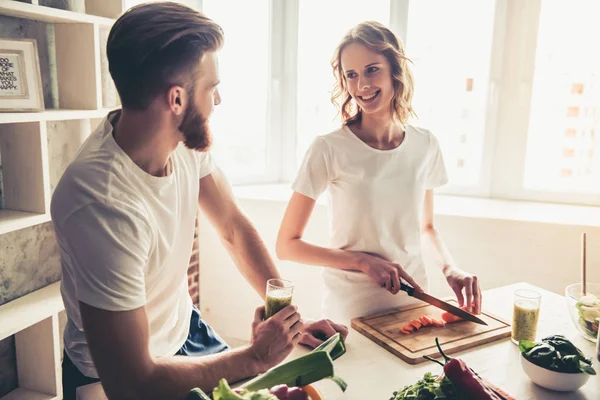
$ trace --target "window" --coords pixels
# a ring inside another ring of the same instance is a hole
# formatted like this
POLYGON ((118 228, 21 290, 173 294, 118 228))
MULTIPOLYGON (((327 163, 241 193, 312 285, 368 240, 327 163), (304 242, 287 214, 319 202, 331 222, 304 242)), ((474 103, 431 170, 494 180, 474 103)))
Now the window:
POLYGON ((297 114, 296 161, 299 166, 309 145, 316 136, 332 131, 342 124, 336 108, 331 102, 331 92, 335 81, 330 63, 334 51, 346 32, 359 23, 368 20, 374 20, 389 26, 390 16, 390 0, 370 0, 367 7, 364 0, 300 0, 299 4, 298 21, 297 114))
POLYGON ((219 68, 221 80, 219 87, 222 103, 216 107, 210 122, 214 138, 213 154, 219 166, 225 170, 229 179, 235 182, 244 181, 259 181, 265 179, 274 179, 270 173, 272 169, 268 158, 270 150, 269 145, 270 132, 268 120, 270 76, 270 5, 268 1, 225 0, 203 0, 203 11, 222 26, 226 39, 225 45, 219 54, 219 68))
POLYGON ((488 197, 600 205, 600 146, 597 133, 600 128, 600 56, 594 39, 600 37, 600 2, 593 0, 332 0, 325 1, 311 0, 189 0, 225 28, 226 44, 220 56, 222 102, 211 121, 215 139, 214 152, 216 160, 234 184, 290 182, 294 177, 307 148, 316 135, 324 134, 340 126, 340 118, 330 100, 334 80, 330 63, 335 48, 347 30, 364 20, 377 20, 391 27, 404 42, 415 79, 414 108, 418 116, 409 122, 430 129, 440 140, 451 183, 439 191, 445 193, 488 197))
POLYGON ((478 185, 481 179, 483 159, 489 78, 495 8, 495 0, 455 0, 451 1, 429 0, 409 1, 408 26, 406 43, 407 53, 413 62, 412 70, 415 78, 415 93, 412 105, 418 117, 410 122, 431 130, 440 141, 450 179, 453 185, 468 186, 478 185))
POLYGON ((591 50, 597 47, 597 39, 600 35, 600 27, 597 23, 600 13, 600 3, 588 0, 564 1, 542 1, 541 7, 529 125, 524 178, 524 189, 540 191, 600 194, 600 159, 596 155, 600 146, 593 133, 600 125, 600 116, 596 110, 600 108, 600 52, 591 50))

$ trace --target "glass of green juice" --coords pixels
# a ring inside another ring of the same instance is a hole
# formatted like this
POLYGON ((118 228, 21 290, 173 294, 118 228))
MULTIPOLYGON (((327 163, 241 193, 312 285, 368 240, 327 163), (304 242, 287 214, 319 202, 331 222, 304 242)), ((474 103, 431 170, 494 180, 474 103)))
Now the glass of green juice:
POLYGON ((294 285, 291 281, 283 279, 271 279, 267 281, 267 283, 265 306, 265 318, 269 318, 284 308, 292 303, 292 298, 294 285))
POLYGON ((539 318, 539 314, 541 302, 541 294, 536 291, 527 289, 515 290, 514 299, 514 304, 512 330, 511 339, 513 343, 518 344, 520 340, 524 340, 535 341, 536 337, 539 318))

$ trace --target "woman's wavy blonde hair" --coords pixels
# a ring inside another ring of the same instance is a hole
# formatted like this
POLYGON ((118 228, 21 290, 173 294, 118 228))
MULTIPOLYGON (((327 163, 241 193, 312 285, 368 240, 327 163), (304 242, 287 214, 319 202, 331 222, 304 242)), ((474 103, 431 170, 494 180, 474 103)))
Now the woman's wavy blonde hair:
POLYGON ((394 90, 394 94, 391 104, 392 117, 404 126, 406 125, 410 116, 415 114, 412 108, 412 99, 414 91, 413 75, 407 65, 412 61, 406 57, 402 42, 392 31, 379 22, 367 21, 356 26, 346 34, 336 49, 331 63, 336 81, 332 94, 331 101, 337 106, 342 118, 342 122, 346 125, 360 120, 362 116, 362 110, 356 105, 348 91, 345 77, 341 64, 341 54, 348 45, 354 43, 359 43, 376 52, 386 57, 391 67, 391 73, 394 90))

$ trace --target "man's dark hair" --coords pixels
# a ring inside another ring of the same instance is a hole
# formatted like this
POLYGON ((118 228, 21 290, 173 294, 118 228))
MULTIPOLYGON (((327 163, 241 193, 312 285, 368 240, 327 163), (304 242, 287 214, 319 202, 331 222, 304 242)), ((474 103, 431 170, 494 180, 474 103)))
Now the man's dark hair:
POLYGON ((174 85, 180 85, 187 89, 196 72, 199 61, 206 52, 215 51, 222 46, 224 39, 221 27, 203 14, 189 7, 171 2, 159 2, 143 4, 133 7, 122 15, 115 23, 110 32, 107 44, 107 54, 110 72, 124 108, 140 110, 146 109, 160 92, 174 85))

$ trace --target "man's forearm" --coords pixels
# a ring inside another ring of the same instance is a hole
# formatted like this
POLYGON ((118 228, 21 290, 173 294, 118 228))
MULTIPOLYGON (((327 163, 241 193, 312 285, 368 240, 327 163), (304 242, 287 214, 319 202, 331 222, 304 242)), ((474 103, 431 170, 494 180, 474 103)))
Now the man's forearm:
POLYGON ((240 348, 218 354, 202 357, 188 357, 178 356, 155 359, 153 366, 147 375, 143 377, 135 387, 129 387, 136 392, 127 394, 115 393, 113 397, 109 395, 109 399, 142 399, 146 400, 153 399, 162 400, 169 399, 182 400, 191 389, 198 387, 208 394, 216 387, 220 379, 225 378, 230 384, 243 379, 257 375, 265 370, 256 360, 251 357, 248 348, 240 348))
POLYGON ((223 240, 228 251, 240 272, 262 298, 264 298, 266 293, 266 284, 267 280, 280 277, 279 273, 264 243, 256 230, 250 221, 244 215, 240 214, 232 231, 231 237, 223 240))

